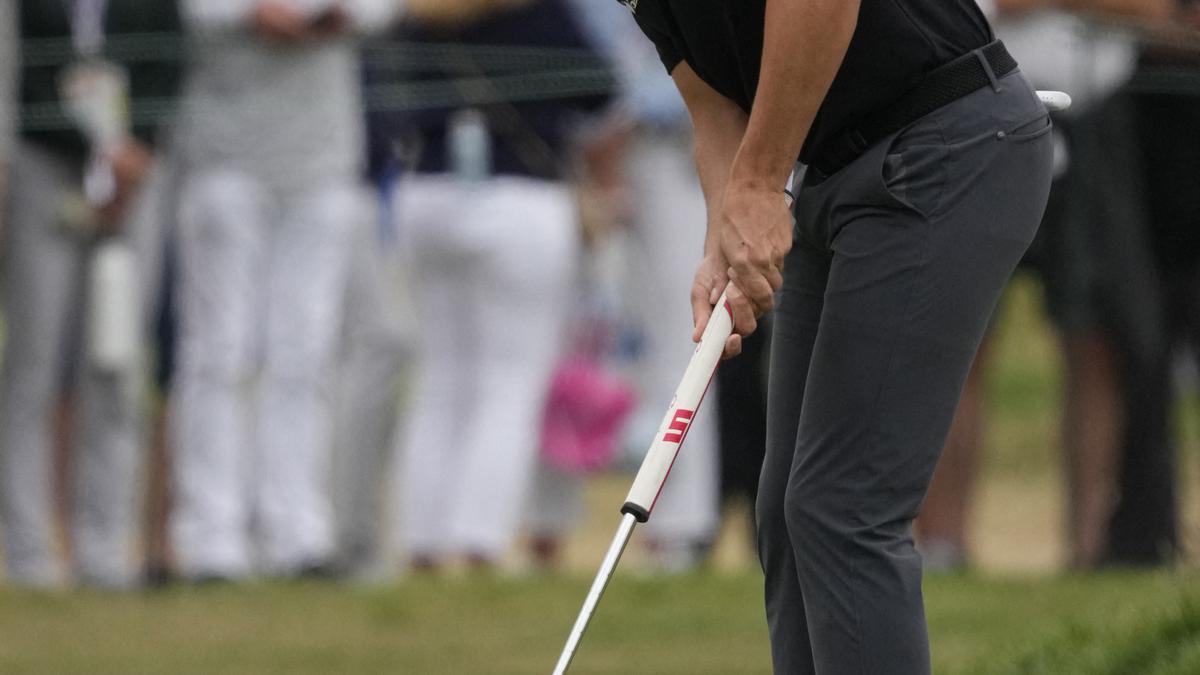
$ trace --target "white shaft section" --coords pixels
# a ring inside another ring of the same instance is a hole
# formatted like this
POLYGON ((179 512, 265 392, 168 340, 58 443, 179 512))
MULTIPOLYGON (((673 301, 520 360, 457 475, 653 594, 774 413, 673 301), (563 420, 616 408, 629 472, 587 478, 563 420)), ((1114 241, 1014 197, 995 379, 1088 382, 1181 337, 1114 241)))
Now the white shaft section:
POLYGON ((732 316, 728 308, 726 295, 722 294, 656 435, 645 457, 624 505, 623 512, 634 515, 641 523, 648 520, 678 453, 718 366, 727 340, 733 331, 732 316))
POLYGON ((564 675, 569 667, 598 604, 613 574, 637 523, 636 518, 631 514, 625 514, 610 546, 567 641, 566 645, 554 670, 552 675, 564 675))

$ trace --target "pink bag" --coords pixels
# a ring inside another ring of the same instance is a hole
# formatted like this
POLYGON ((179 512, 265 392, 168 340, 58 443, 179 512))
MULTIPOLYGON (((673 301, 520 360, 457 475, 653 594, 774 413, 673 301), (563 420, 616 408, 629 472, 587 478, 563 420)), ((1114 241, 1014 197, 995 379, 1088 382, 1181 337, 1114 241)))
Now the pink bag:
POLYGON ((567 473, 587 473, 605 468, 613 458, 625 423, 635 406, 636 397, 631 387, 622 379, 608 372, 595 360, 579 355, 566 358, 558 367, 551 381, 542 428, 542 453, 550 465, 567 473))

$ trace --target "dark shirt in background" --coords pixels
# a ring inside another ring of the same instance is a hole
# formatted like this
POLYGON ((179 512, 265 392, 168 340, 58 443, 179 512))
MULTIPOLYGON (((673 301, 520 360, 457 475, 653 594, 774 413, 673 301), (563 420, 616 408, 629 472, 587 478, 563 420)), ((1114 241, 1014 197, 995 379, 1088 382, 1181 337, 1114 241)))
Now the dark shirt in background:
POLYGON ((492 173, 558 180, 567 177, 564 156, 580 114, 593 111, 605 106, 615 89, 615 79, 606 60, 585 35, 566 0, 539 0, 515 9, 494 13, 461 28, 441 29, 408 23, 401 26, 384 42, 366 51, 367 104, 375 108, 372 92, 400 81, 411 86, 414 95, 400 102, 402 110, 374 110, 368 114, 371 174, 377 180, 398 162, 422 173, 448 173, 448 128, 454 113, 464 108, 476 108, 485 115, 491 136, 492 173), (543 78, 563 84, 563 94, 526 95, 509 87, 514 79, 543 78), (570 87, 581 75, 590 81, 601 80, 608 93, 570 94, 570 87), (421 91, 449 94, 450 102, 429 104, 421 100, 421 91), (500 56, 506 48, 513 48, 520 59, 509 64, 500 56), (471 99, 479 96, 511 100, 479 103, 471 99), (544 51, 544 59, 530 58, 531 48, 544 51), (451 82, 475 81, 474 86, 456 87, 451 82), (400 53, 400 68, 395 59, 379 57, 400 53), (396 47, 413 47, 397 53, 396 47))
MULTIPOLYGON (((170 105, 177 93, 182 63, 181 25, 175 0, 108 0, 103 58, 128 69, 134 136, 152 146, 170 110, 170 105)), ((55 0, 19 0, 18 5, 22 64, 20 90, 21 113, 20 124, 22 140, 77 161, 83 161, 88 151, 88 144, 66 115, 60 103, 59 83, 64 71, 80 57, 74 51, 69 10, 72 3, 55 0)))

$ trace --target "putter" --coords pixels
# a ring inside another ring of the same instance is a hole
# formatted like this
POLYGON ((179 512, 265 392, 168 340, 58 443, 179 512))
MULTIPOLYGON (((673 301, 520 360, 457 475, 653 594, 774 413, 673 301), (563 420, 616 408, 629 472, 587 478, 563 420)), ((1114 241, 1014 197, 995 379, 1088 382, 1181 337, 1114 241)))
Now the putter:
MULTIPOLYGON (((566 675, 599 602, 610 581, 637 524, 648 521, 693 420, 719 364, 727 340, 733 332, 732 312, 724 292, 718 302, 657 433, 648 451, 622 508, 622 521, 597 573, 552 675, 566 675)), ((1066 93, 1055 91, 1038 91, 1038 97, 1049 111, 1062 111, 1070 107, 1071 99, 1066 93)))
POLYGON ((570 665, 599 602, 637 524, 648 521, 668 476, 721 359, 726 341, 733 333, 732 313, 726 295, 722 294, 696 348, 670 406, 648 451, 622 508, 622 520, 587 596, 554 671, 554 675, 564 675, 570 665))

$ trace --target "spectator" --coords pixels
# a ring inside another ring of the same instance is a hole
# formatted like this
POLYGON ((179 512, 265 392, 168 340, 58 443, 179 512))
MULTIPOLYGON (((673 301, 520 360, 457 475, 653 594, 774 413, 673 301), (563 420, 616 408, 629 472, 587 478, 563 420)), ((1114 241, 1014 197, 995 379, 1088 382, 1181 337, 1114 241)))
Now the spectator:
MULTIPOLYGON (((1066 169, 1057 179, 1039 237, 1024 261, 1042 276, 1051 317, 1059 329, 1064 363, 1065 396, 1062 423, 1067 485, 1067 561, 1072 567, 1089 568, 1102 564, 1108 552, 1108 529, 1116 497, 1122 448, 1140 433, 1166 427, 1162 416, 1132 415, 1127 392, 1138 391, 1161 362, 1161 317, 1154 302, 1157 292, 1139 190, 1137 148, 1127 98, 1118 93, 1135 67, 1136 49, 1132 37, 1125 32, 1098 29, 1088 16, 1161 17, 1169 10, 1166 0, 1081 3, 1070 12, 1037 0, 998 0, 996 28, 1036 87, 1068 90, 1076 100, 1071 110, 1058 118, 1059 164, 1066 169)), ((983 428, 983 373, 987 355, 986 342, 973 369, 917 526, 928 568, 953 569, 967 563, 965 532, 983 428)), ((1143 438, 1136 451, 1148 451, 1143 438)))
POLYGON ((171 94, 176 78, 169 54, 122 64, 116 54, 130 54, 132 35, 175 33, 178 23, 173 3, 157 3, 150 8, 135 0, 111 0, 107 2, 47 3, 28 0, 18 3, 17 22, 3 21, 3 29, 18 26, 24 52, 20 91, 22 130, 11 161, 12 191, 2 265, 7 338, 0 384, 0 522, 9 581, 23 586, 54 587, 67 582, 67 569, 55 545, 51 423, 62 383, 77 390, 80 426, 76 437, 69 532, 77 581, 104 588, 126 588, 136 579, 133 545, 140 434, 138 325, 146 297, 153 295, 158 257, 153 186, 147 186, 157 125, 139 123, 131 129, 123 112, 131 94, 134 120, 146 120, 171 94))
POLYGON ((391 216, 385 213, 364 221, 354 234, 345 307, 345 323, 342 338, 333 463, 333 504, 337 527, 338 571, 352 579, 371 580, 387 574, 383 537, 386 493, 390 481, 395 436, 399 431, 402 391, 409 378, 414 359, 415 328, 405 293, 396 292, 401 275, 391 222, 379 223, 391 216))
POLYGON ((424 84, 454 103, 376 118, 375 157, 397 160, 392 148, 400 141, 409 171, 396 189, 395 210, 410 253, 420 333, 418 356, 420 374, 411 421, 403 442, 400 533, 413 566, 432 570, 456 555, 484 568, 495 565, 512 544, 526 504, 537 459, 538 433, 548 381, 563 345, 563 329, 578 253, 578 223, 568 177, 566 151, 573 122, 582 111, 602 105, 603 97, 514 101, 484 54, 532 53, 514 48, 537 48, 538 57, 524 61, 519 77, 554 77, 560 55, 588 57, 584 40, 564 0, 439 2, 450 23, 411 23, 399 33, 420 53, 440 57, 418 75, 424 84))
POLYGON ((356 35, 384 26, 393 11, 391 0, 348 0, 344 2, 288 2, 281 0, 184 0, 185 23, 194 40, 193 66, 186 82, 182 136, 188 164, 180 205, 179 354, 173 405, 176 492, 171 534, 181 574, 193 580, 242 578, 255 571, 257 553, 267 574, 284 577, 327 574, 334 549, 334 526, 327 487, 332 420, 330 378, 342 324, 342 306, 355 224, 364 217, 363 194, 358 182, 363 148, 356 35), (255 401, 247 400, 248 386, 258 377, 255 401), (260 539, 253 548, 248 537, 252 522, 260 539))
POLYGON ((1200 50, 1195 31, 1200 28, 1200 3, 1178 1, 1176 15, 1143 33, 1147 41, 1131 86, 1134 125, 1141 152, 1139 158, 1153 260, 1158 271, 1160 302, 1156 308, 1163 314, 1161 357, 1155 369, 1128 393, 1131 410, 1159 421, 1156 425, 1132 438, 1122 461, 1118 496, 1111 524, 1107 562, 1126 565, 1155 565, 1171 561, 1180 550, 1177 496, 1175 486, 1177 463, 1169 432, 1171 428, 1173 357, 1190 347, 1194 354, 1200 340, 1200 233, 1200 200, 1192 179, 1200 172, 1200 50), (1182 33, 1186 40, 1169 39, 1182 33))
POLYGON ((161 159, 164 166, 161 194, 158 199, 162 236, 160 274, 157 296, 151 300, 153 307, 150 323, 156 350, 151 368, 151 378, 154 388, 148 455, 146 459, 143 543, 143 580, 146 586, 153 588, 164 586, 175 580, 174 562, 169 539, 169 522, 171 507, 171 451, 169 433, 170 390, 175 368, 176 329, 175 294, 178 267, 177 232, 179 187, 182 159, 179 155, 177 139, 173 138, 161 159))
MULTIPOLYGON (((644 338, 635 375, 641 403, 631 429, 656 431, 693 351, 688 341, 694 325, 687 299, 705 238, 706 206, 692 160, 691 123, 683 100, 658 61, 653 44, 646 40, 625 8, 616 3, 575 2, 620 69, 622 94, 608 123, 608 138, 596 143, 620 146, 629 217, 628 239, 627 300, 644 338)), ((655 517, 646 525, 648 547, 661 569, 678 571, 700 564, 715 537, 719 522, 719 456, 717 406, 709 401, 688 432, 687 447, 672 467, 671 480, 655 508, 655 517)), ((723 367, 717 391, 725 385, 727 374, 723 367)), ((759 346, 768 330, 764 330, 754 342, 759 346)), ((760 468, 764 447, 757 449, 760 468)))

